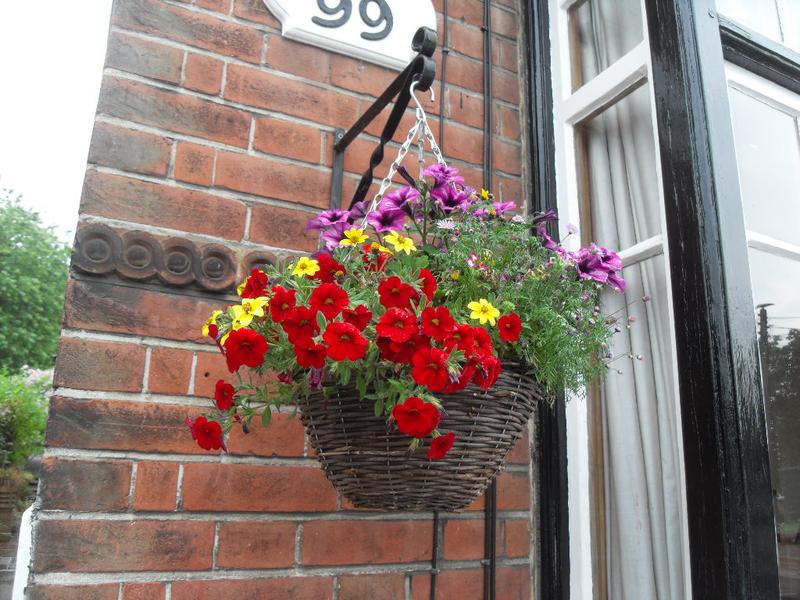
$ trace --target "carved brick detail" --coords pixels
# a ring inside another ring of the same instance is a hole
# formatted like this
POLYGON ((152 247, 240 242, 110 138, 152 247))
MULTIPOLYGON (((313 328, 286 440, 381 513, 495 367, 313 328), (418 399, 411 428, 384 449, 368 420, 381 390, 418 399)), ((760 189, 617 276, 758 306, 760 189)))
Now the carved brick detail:
MULTIPOLYGON (((173 237, 160 239, 144 231, 131 231, 119 232, 104 224, 89 224, 80 228, 77 233, 73 253, 72 267, 75 272, 96 276, 117 276, 125 280, 147 283, 160 283, 174 287, 195 287, 210 293, 229 293, 237 282, 237 268, 240 262, 232 249, 220 244, 199 245, 187 239, 173 237)), ((241 263, 243 268, 241 278, 254 267, 277 263, 277 257, 269 252, 256 251, 248 254, 241 263)))

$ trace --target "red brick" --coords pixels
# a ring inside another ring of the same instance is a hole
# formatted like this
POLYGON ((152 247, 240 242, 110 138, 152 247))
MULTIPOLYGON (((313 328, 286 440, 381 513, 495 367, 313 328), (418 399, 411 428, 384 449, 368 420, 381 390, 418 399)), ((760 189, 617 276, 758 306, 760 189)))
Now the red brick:
POLYGON ((454 2, 449 5, 449 17, 452 19, 458 19, 477 26, 482 26, 484 17, 484 5, 483 0, 461 0, 458 2, 454 2))
POLYGON ((118 595, 119 585, 115 583, 113 584, 74 586, 46 585, 36 585, 27 589, 27 594, 26 598, 29 600, 118 600, 118 595))
POLYGON ((213 310, 225 307, 217 300, 203 300, 159 292, 120 286, 97 281, 73 281, 68 284, 67 301, 65 309, 65 326, 71 328, 147 336, 180 341, 193 341, 211 343, 209 339, 202 336, 201 327, 213 310))
POLYGON ((498 506, 500 510, 526 510, 530 508, 532 491, 527 473, 519 473, 505 472, 498 476, 497 480, 498 484, 498 506))
POLYGON ((209 187, 212 182, 215 150, 207 146, 186 142, 178 142, 175 159, 174 176, 178 180, 209 187))
POLYGON ((201 99, 174 91, 156 88, 140 82, 124 80, 111 76, 106 76, 103 81, 98 107, 98 114, 107 114, 118 118, 168 130, 172 132, 213 140, 221 143, 244 148, 248 146, 251 117, 242 111, 207 100, 201 99))
POLYGON ((340 580, 340 599, 345 600, 405 600, 404 582, 405 578, 400 572, 374 575, 341 575, 340 580))
MULTIPOLYGON (((473 520, 450 520, 445 523, 444 532, 444 558, 448 560, 476 560, 481 559, 485 556, 484 539, 484 527, 483 518, 473 520)), ((499 535, 497 547, 502 551, 499 535)))
POLYGON ((329 90, 275 74, 244 66, 232 64, 228 66, 226 87, 224 93, 226 99, 248 105, 304 118, 320 123, 340 127, 348 127, 357 119, 358 103, 356 98, 342 93, 329 90))
POLYGON ((196 0, 196 5, 202 8, 226 14, 229 12, 232 0, 196 0))
POLYGON ((509 11, 496 7, 492 7, 491 21, 492 29, 495 34, 504 36, 509 38, 516 39, 519 34, 519 15, 509 11))
POLYGON ((495 108, 501 122, 501 129, 503 137, 514 140, 521 140, 521 133, 519 111, 498 104, 495 108))
POLYGON ((448 59, 447 66, 447 76, 448 84, 456 85, 463 88, 476 92, 483 92, 483 62, 456 54, 451 54, 448 59))
POLYGON ((330 202, 330 173, 320 170, 297 165, 278 162, 270 159, 220 151, 217 156, 215 186, 269 198, 274 198, 322 208, 326 208, 330 202))
POLYGON ((290 567, 294 564, 296 524, 291 522, 236 522, 220 524, 219 550, 217 561, 218 568, 260 569, 290 567))
POLYGON ((200 397, 209 398, 213 398, 217 381, 220 379, 230 380, 232 376, 228 370, 225 359, 219 352, 203 352, 198 354, 198 361, 195 374, 195 395, 200 397))
POLYGON ((188 511, 291 512, 333 511, 336 507, 336 492, 323 473, 314 463, 306 467, 279 467, 275 466, 191 463, 185 466, 183 508, 188 511))
MULTIPOLYGON (((466 600, 478 599, 483 597, 483 581, 484 575, 482 569, 471 569, 467 570, 451 570, 442 572, 438 578, 437 585, 437 598, 450 600, 459 598, 466 600)), ((531 600, 531 575, 527 566, 520 567, 498 567, 497 572, 497 600, 531 600)), ((424 575, 413 576, 412 583, 412 600, 430 600, 430 576, 424 575)))
POLYGON ((497 592, 496 596, 497 600, 529 600, 532 596, 532 575, 528 566, 517 566, 515 567, 500 567, 497 572, 497 592))
POLYGON ((94 171, 89 171, 86 175, 81 204, 81 212, 113 219, 199 233, 234 240, 242 240, 246 210, 245 205, 238 201, 193 190, 94 171))
POLYGON ((493 71, 493 87, 494 97, 505 101, 514 105, 519 105, 520 100, 519 95, 519 79, 517 75, 513 73, 509 73, 497 70, 493 71))
POLYGON ((156 0, 121 0, 115 3, 112 23, 116 26, 155 35, 254 63, 259 63, 263 37, 259 31, 252 27, 220 19, 213 16, 192 11, 182 7, 170 5, 156 0))
POLYGON ((520 439, 510 451, 507 457, 507 462, 510 464, 529 464, 531 460, 531 451, 528 436, 528 430, 526 429, 520 439))
POLYGON ((184 71, 184 77, 183 86, 189 89, 208 94, 215 95, 220 94, 224 63, 220 60, 203 55, 189 53, 187 59, 184 71))
POLYGON ((495 193, 499 193, 500 197, 505 200, 515 200, 521 205, 525 196, 522 190, 521 182, 519 178, 510 178, 501 176, 495 177, 495 193), (499 186, 498 188, 497 182, 499 182, 499 186))
POLYGON ((470 27, 456 21, 450 20, 449 42, 451 49, 462 54, 478 59, 482 60, 484 53, 484 35, 480 28, 476 27, 470 27))
POLYGON ((125 450, 129 451, 206 454, 192 439, 185 422, 185 418, 195 416, 200 412, 199 408, 152 403, 99 400, 78 400, 56 397, 51 400, 50 415, 46 437, 48 446, 91 449, 125 450))
POLYGON ((380 564, 430 560, 432 549, 432 523, 428 520, 423 521, 314 521, 304 524, 302 564, 309 565, 380 564))
POLYGON ((33 571, 38 573, 50 571, 65 572, 170 571, 175 570, 207 570, 211 568, 215 524, 211 522, 71 520, 65 521, 48 520, 39 522, 37 529, 36 546, 33 562, 33 571))
POLYGON ((517 145, 508 143, 498 139, 494 139, 494 168, 503 172, 516 175, 521 174, 521 147, 517 145))
POLYGON ((148 461, 139 463, 137 467, 136 485, 133 508, 137 511, 154 511, 167 512, 174 511, 176 507, 177 488, 179 465, 173 462, 154 462, 148 461))
POLYGON ((253 146, 256 150, 266 153, 318 164, 321 158, 322 135, 319 128, 269 117, 256 119, 256 125, 253 146))
POLYGON ((529 520, 505 520, 504 525, 505 548, 504 555, 510 557, 528 557, 531 553, 530 524, 529 520))
POLYGON ((43 460, 38 495, 41 501, 43 509, 52 510, 93 511, 116 511, 128 509, 131 477, 131 462, 117 462, 70 460, 50 457, 43 460))
POLYGON ((312 46, 287 39, 278 34, 269 35, 266 56, 266 65, 279 71, 289 73, 319 82, 327 82, 331 68, 330 57, 335 56, 328 52, 312 46))
POLYGON ((245 434, 240 426, 232 430, 227 444, 230 455, 261 456, 271 457, 275 456, 292 457, 302 457, 304 450, 304 428, 299 418, 289 414, 274 413, 270 424, 266 427, 262 426, 259 418, 255 418, 251 425, 249 433, 245 434))
POLYGON ((299 211, 268 205, 257 204, 253 206, 249 239, 260 244, 266 244, 274 247, 308 251, 312 252, 318 250, 318 233, 307 229, 308 221, 315 215, 304 211, 299 211))
POLYGON ((111 32, 108 40, 105 66, 149 78, 174 84, 180 81, 182 63, 184 51, 173 47, 117 32, 111 32))
POLYGON ((397 76, 395 72, 385 68, 338 54, 331 54, 331 83, 346 90, 363 93, 376 97, 380 96, 387 87, 397 76))
POLYGON ((333 597, 333 579, 329 577, 297 577, 295 578, 282 578, 198 581, 177 581, 172 584, 172 600, 229 600, 233 598, 243 600, 327 600, 333 597))
POLYGON ((163 600, 166 595, 166 588, 164 584, 158 583, 124 583, 122 591, 122 600, 163 600))
POLYGON ((263 0, 234 0, 234 15, 239 18, 256 22, 278 29, 281 27, 279 20, 271 14, 264 4, 263 0))
POLYGON ((477 164, 481 164, 483 160, 484 135, 482 131, 478 131, 453 124, 447 130, 447 141, 446 146, 448 155, 464 161, 477 164))
POLYGON ((147 388, 149 392, 160 394, 187 394, 189 386, 193 356, 191 351, 161 347, 152 349, 151 356, 148 384, 147 388))
POLYGON ((506 69, 516 73, 518 70, 519 58, 517 44, 514 42, 510 42, 496 37, 493 41, 493 48, 495 48, 499 51, 500 57, 494 61, 497 64, 506 69))
POLYGON ((168 170, 172 144, 170 140, 161 136, 137 131, 105 123, 97 122, 94 127, 89 153, 88 163, 111 167, 122 170, 151 175, 165 176, 168 170))
POLYGON ((62 338, 56 363, 54 381, 54 387, 66 387, 78 389, 133 392, 141 390, 144 369, 145 349, 139 345, 70 338, 62 338))
MULTIPOLYGON (((484 116, 483 111, 484 103, 482 95, 476 94, 471 94, 461 91, 453 89, 447 89, 448 100, 447 104, 448 110, 447 115, 456 121, 477 128, 483 129, 484 123, 484 116)), ((447 140, 447 149, 449 149, 449 140, 447 140)))

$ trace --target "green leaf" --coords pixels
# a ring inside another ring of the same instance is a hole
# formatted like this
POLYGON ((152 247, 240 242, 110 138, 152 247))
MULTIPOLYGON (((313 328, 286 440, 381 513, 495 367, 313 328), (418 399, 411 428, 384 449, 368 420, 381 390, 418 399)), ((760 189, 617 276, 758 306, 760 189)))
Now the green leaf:
POLYGON ((268 426, 271 422, 272 418, 272 414, 271 407, 267 406, 261 416, 261 422, 264 427, 268 426))

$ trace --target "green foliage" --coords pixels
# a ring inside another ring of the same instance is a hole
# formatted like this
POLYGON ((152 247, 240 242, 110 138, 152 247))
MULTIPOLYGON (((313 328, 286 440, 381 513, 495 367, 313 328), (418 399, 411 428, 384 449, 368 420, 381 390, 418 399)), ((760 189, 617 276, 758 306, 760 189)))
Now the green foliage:
POLYGON ((29 456, 42 453, 48 405, 46 395, 50 385, 47 377, 37 377, 20 374, 8 375, 0 373, 0 468, 13 467, 23 467, 29 456))
POLYGON ((40 368, 52 367, 57 348, 68 272, 69 247, 58 239, 52 229, 43 225, 38 214, 21 207, 18 198, 12 198, 10 192, 3 190, 0 194, 0 323, 5 324, 0 329, 0 371, 13 372, 25 366, 40 368))

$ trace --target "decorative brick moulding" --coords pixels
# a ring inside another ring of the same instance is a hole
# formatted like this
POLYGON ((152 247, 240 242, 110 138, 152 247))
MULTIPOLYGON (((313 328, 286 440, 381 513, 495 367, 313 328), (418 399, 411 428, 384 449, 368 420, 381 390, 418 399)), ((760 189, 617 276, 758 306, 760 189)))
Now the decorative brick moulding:
POLYGON ((124 280, 167 285, 173 287, 190 287, 211 293, 227 293, 233 290, 237 282, 253 268, 267 264, 276 264, 277 257, 270 252, 254 251, 247 254, 239 261, 234 251, 221 244, 198 245, 187 239, 176 237, 160 238, 143 231, 118 231, 102 224, 89 224, 80 228, 77 233, 73 252, 72 267, 75 274, 103 277, 115 276, 124 280), (237 273, 237 266, 241 261, 241 273, 237 273))

